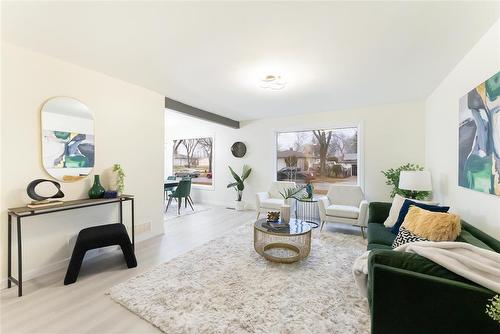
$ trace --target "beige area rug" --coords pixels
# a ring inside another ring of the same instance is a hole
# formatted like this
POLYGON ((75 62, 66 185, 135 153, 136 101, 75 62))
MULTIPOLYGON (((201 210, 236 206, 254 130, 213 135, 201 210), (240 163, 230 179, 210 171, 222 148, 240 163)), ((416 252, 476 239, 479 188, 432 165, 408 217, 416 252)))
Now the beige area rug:
POLYGON ((315 231, 310 257, 300 262, 292 264, 279 264, 268 262, 253 250, 253 224, 248 224, 153 269, 114 287, 110 291, 111 298, 166 333, 316 333, 369 333, 370 320, 367 301, 359 296, 350 270, 356 257, 363 253, 367 243, 359 236, 324 232, 320 235, 315 231))

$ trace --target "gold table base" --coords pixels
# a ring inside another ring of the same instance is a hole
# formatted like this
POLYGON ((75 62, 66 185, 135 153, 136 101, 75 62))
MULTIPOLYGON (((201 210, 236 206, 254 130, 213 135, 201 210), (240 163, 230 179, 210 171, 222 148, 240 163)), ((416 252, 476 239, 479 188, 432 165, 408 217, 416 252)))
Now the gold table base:
POLYGON ((256 252, 268 260, 273 262, 282 263, 292 263, 304 259, 309 255, 311 247, 311 229, 302 234, 294 234, 278 233, 270 231, 254 226, 254 248, 256 252), (272 250, 277 250, 282 248, 284 254, 273 254, 272 250))

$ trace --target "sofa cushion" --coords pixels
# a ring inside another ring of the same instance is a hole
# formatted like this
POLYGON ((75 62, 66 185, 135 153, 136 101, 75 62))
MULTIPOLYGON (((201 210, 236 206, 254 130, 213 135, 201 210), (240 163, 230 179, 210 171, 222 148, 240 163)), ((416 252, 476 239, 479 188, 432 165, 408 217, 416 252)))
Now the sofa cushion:
POLYGON ((260 203, 262 208, 271 209, 275 209, 279 210, 283 205, 284 204, 284 200, 282 199, 268 198, 270 199, 261 200, 260 203))
POLYGON ((380 244, 389 246, 390 249, 393 242, 396 237, 397 236, 391 233, 390 229, 381 224, 373 223, 368 224, 367 234, 368 244, 380 244))
POLYGON ((392 248, 396 248, 404 244, 413 242, 422 241, 429 241, 429 240, 422 237, 409 231, 403 226, 402 226, 393 242, 392 247, 392 248))
POLYGON ((432 241, 455 241, 460 233, 461 230, 460 219, 458 215, 451 213, 433 212, 419 208, 415 206, 411 206, 399 231, 404 228, 407 231, 419 237, 432 241))
POLYGON ((379 249, 371 252, 369 259, 370 265, 374 263, 385 265, 410 271, 433 276, 457 281, 470 283, 469 280, 459 275, 454 273, 430 260, 414 253, 402 252, 392 250, 388 251, 379 249))
MULTIPOLYGON (((390 227, 394 226, 394 225, 398 219, 399 214, 402 208, 404 203, 407 198, 404 197, 400 195, 396 194, 394 197, 393 201, 390 208, 389 213, 384 222, 385 227, 390 227)), ((426 201, 415 200, 411 200, 419 203, 430 204, 434 204, 434 203, 426 201)))
POLYGON ((367 245, 367 250, 383 249, 386 250, 392 250, 392 247, 387 245, 379 244, 375 243, 371 243, 367 245))
POLYGON ((482 241, 476 237, 466 230, 462 229, 461 233, 456 240, 458 242, 465 242, 473 245, 487 250, 494 251, 494 250, 482 241))
POLYGON ((359 215, 359 207, 356 207, 344 205, 338 205, 334 204, 329 206, 326 209, 326 214, 329 216, 341 217, 344 218, 357 219, 359 215))
POLYGON ((423 203, 415 202, 416 201, 406 199, 399 213, 398 219, 390 231, 394 234, 397 234, 401 225, 402 225, 407 214, 411 206, 416 206, 425 210, 436 212, 448 212, 449 208, 448 206, 443 206, 431 205, 423 203))

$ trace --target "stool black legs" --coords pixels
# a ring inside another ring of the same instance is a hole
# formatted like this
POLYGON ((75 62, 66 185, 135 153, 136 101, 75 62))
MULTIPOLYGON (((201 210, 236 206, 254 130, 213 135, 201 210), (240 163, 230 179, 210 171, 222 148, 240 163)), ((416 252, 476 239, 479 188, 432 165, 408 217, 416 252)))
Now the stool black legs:
POLYGON ((76 282, 85 254, 89 250, 108 246, 117 245, 121 247, 128 268, 132 268, 137 266, 137 262, 131 242, 123 224, 109 224, 88 228, 81 231, 78 236, 76 242, 67 271, 64 281, 65 286, 66 285, 76 282))

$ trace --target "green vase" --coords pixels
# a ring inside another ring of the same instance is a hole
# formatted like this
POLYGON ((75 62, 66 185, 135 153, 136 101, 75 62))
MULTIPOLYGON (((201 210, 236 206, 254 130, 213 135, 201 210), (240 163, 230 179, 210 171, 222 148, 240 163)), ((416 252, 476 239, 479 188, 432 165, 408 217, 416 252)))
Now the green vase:
POLYGON ((102 198, 104 195, 105 191, 104 187, 100 184, 100 177, 99 175, 95 175, 94 178, 94 183, 88 192, 89 198, 93 199, 102 198))

